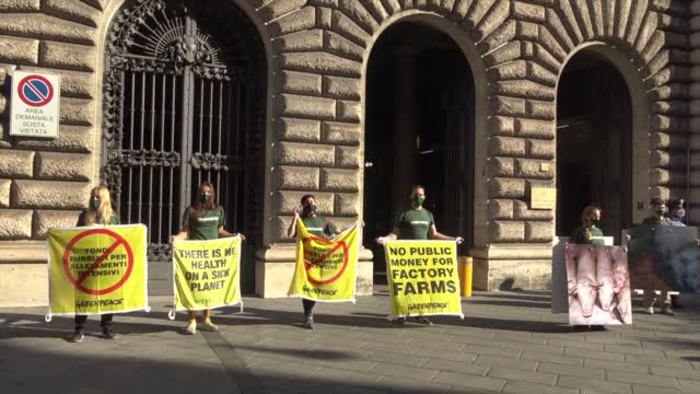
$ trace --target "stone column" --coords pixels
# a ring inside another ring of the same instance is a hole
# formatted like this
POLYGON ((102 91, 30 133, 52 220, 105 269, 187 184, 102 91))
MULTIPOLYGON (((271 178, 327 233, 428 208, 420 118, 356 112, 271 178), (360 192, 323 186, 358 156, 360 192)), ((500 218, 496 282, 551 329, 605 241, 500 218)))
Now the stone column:
POLYGON ((690 54, 689 59, 690 65, 689 98, 690 112, 688 145, 690 152, 688 165, 690 174, 689 184, 690 188, 688 198, 688 214, 690 223, 696 225, 700 223, 700 164, 700 121, 700 0, 694 0, 689 2, 690 16, 690 54))
POLYGON ((397 59, 396 76, 397 81, 395 94, 396 100, 394 104, 395 125, 393 146, 386 147, 386 149, 393 149, 393 177, 391 181, 392 199, 392 212, 398 212, 407 206, 407 196, 411 187, 417 183, 416 175, 417 163, 417 120, 416 111, 421 110, 416 107, 417 94, 415 81, 417 77, 416 66, 418 51, 411 47, 401 47, 394 51, 397 59))

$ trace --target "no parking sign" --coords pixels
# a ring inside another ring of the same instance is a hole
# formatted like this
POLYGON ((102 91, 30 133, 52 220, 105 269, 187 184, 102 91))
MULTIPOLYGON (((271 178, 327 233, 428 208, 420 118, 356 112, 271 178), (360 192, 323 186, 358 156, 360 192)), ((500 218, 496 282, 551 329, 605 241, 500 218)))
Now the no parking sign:
POLYGON ((11 107, 10 136, 17 136, 53 138, 58 138, 59 118, 60 76, 41 73, 22 71, 14 71, 12 78, 11 107))

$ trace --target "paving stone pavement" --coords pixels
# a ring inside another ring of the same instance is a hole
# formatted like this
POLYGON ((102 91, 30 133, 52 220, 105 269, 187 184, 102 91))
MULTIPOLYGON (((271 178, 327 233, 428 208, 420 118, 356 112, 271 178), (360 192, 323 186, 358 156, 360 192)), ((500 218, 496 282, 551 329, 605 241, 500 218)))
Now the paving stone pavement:
MULTIPOLYGON (((176 322, 166 319, 169 297, 151 298, 152 312, 115 316, 115 328, 121 337, 113 342, 90 334, 81 345, 66 341, 72 330, 72 319, 56 317, 49 325, 43 321, 44 308, 0 309, 0 392, 5 393, 222 393, 415 393, 700 393, 700 295, 683 295, 686 307, 673 316, 635 314, 632 327, 613 327, 601 332, 574 332, 566 325, 566 315, 550 315, 548 292, 507 292, 479 293, 462 304, 467 319, 439 317, 431 328, 412 323, 397 329, 385 319, 389 302, 386 290, 380 287, 374 297, 361 297, 356 304, 318 304, 315 331, 301 328, 301 301, 294 299, 268 300, 247 297, 243 314, 236 307, 215 311, 215 321, 222 328, 219 333, 199 333, 195 336, 184 336, 185 315, 179 314, 176 322)), ((98 333, 98 322, 92 316, 87 329, 98 333)))

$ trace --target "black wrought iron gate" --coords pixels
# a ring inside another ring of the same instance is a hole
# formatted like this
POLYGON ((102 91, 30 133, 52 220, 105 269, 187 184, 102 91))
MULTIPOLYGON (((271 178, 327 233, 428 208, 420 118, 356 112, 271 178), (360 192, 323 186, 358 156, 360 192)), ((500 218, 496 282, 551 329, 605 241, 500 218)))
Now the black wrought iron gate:
MULTIPOLYGON (((218 201, 226 210, 228 228, 246 233, 251 254, 262 235, 262 212, 265 75, 264 51, 255 29, 240 11, 224 1, 134 0, 126 4, 111 26, 105 60, 102 179, 111 190, 123 222, 147 224, 149 231, 149 262, 170 261, 169 237, 181 228, 181 216, 191 201, 198 184, 205 180, 215 183, 218 201)), ((244 282, 252 283, 252 269, 244 269, 244 282)))

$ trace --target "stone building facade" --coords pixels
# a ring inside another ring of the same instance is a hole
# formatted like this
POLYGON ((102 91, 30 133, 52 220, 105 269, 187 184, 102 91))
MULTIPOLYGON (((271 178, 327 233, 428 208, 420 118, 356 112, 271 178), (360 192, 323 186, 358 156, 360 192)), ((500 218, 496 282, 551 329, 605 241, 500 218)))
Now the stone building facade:
MULTIPOLYGON (((257 192, 236 209, 258 212, 245 230, 255 232, 248 274, 257 294, 267 297, 284 296, 292 273, 294 249, 284 233, 300 197, 308 192, 317 195, 321 212, 342 225, 351 224, 363 216, 368 200, 365 176, 372 167, 365 156, 370 110, 382 119, 402 118, 393 103, 368 108, 369 72, 384 35, 404 36, 396 57, 418 41, 411 28, 434 32, 460 53, 468 69, 469 167, 461 176, 469 197, 452 214, 466 218, 460 231, 469 232, 469 248, 462 253, 474 256, 477 286, 492 289, 503 287, 543 288, 549 285, 552 242, 556 234, 557 209, 531 209, 532 187, 557 188, 558 134, 567 127, 558 118, 559 81, 579 56, 587 58, 575 70, 600 61, 620 77, 628 93, 617 97, 629 101, 629 115, 621 121, 629 132, 622 144, 629 154, 620 154, 629 173, 624 177, 626 221, 638 222, 645 216, 651 196, 688 196, 691 222, 700 222, 700 103, 700 49, 700 1, 638 0, 211 0, 225 17, 230 8, 232 25, 249 24, 246 40, 259 41, 260 113, 257 156, 244 160, 259 160, 260 166, 239 164, 260 183, 243 184, 257 192), (408 26, 405 33, 393 33, 398 25, 408 26)), ((115 148, 109 144, 116 123, 107 109, 115 94, 109 81, 119 47, 127 52, 137 38, 140 8, 159 7, 187 10, 191 2, 169 0, 0 0, 0 112, 3 116, 0 140, 0 291, 6 304, 45 302, 45 239, 48 228, 73 225, 93 186, 119 176, 105 170, 115 148), (43 71, 62 75, 60 137, 50 141, 9 136, 8 121, 10 79, 15 70, 43 71)), ((364 294, 372 290, 372 253, 367 248, 361 253, 360 288, 364 294)), ((175 167, 193 158, 180 151, 171 164, 175 167)), ((180 61, 182 66, 196 67, 197 55, 180 61)), ((420 45, 428 51, 437 39, 429 36, 420 45)), ((376 194, 392 193, 389 179, 376 194)), ((382 149, 403 146, 400 137, 382 149)), ((391 76, 397 70, 378 70, 379 76, 391 76)), ((420 112, 422 107, 402 107, 407 112, 420 112)), ((130 187, 125 181, 115 193, 130 187)), ((403 175, 395 168, 393 178, 403 175)))

